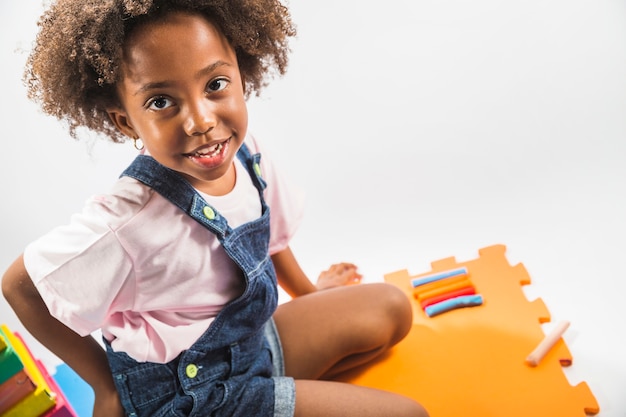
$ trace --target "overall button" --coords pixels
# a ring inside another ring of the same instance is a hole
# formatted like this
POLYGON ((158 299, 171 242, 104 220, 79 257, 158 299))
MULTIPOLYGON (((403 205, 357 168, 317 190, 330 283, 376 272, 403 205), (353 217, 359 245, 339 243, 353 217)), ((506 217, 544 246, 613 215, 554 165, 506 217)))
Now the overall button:
POLYGON ((257 176, 261 177, 261 171, 259 163, 254 163, 253 166, 254 171, 257 175, 257 176))
POLYGON ((213 209, 209 206, 205 206, 203 209, 203 213, 207 219, 208 218, 210 220, 214 220, 216 216, 216 215, 213 209))
POLYGON ((186 375, 190 378, 195 378, 197 375, 198 371, 198 367, 194 364, 188 364, 186 368, 186 375))

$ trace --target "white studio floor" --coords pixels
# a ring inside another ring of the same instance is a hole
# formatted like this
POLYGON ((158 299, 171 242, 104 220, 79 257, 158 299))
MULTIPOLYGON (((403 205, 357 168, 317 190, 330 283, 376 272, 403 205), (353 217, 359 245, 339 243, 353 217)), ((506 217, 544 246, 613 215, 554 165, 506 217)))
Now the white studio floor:
MULTIPOLYGON (((601 406, 600 417, 626 417, 626 365, 624 328, 626 283, 626 45, 626 0, 568 0, 515 2, 446 0, 441 2, 390 0, 383 5, 353 0, 343 4, 322 0, 314 2, 291 2, 290 8, 299 30, 288 74, 250 102, 250 129, 265 143, 276 163, 307 193, 307 213, 291 246, 311 278, 332 263, 345 260, 358 264, 367 282, 381 281, 384 274, 404 268, 415 274, 430 271, 430 262, 453 255, 460 261, 477 258, 479 248, 496 244, 506 244, 510 263, 523 262, 534 282, 523 289, 530 299, 542 297, 552 315, 552 324, 568 319, 572 323, 564 337, 575 361, 565 373, 572 384, 586 380, 601 406)), ((20 76, 42 6, 25 2, 3 2, 0 7, 4 97, 0 102, 5 144, 0 156, 3 178, 3 202, 0 206, 0 269, 5 269, 27 243, 54 226, 65 223, 89 195, 106 190, 134 155, 133 146, 71 141, 60 124, 41 115, 25 97, 20 76)), ((0 300, 0 321, 17 330, 22 328, 4 300, 0 300)), ((35 353, 52 363, 55 359, 32 340, 35 353)))

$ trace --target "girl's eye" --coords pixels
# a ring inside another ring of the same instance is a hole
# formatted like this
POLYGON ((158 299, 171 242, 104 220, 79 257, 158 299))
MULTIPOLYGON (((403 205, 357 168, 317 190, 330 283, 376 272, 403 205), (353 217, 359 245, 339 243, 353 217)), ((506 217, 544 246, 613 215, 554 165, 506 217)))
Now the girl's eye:
POLYGON ((167 98, 163 97, 157 97, 148 102, 148 108, 154 110, 161 110, 165 109, 169 107, 173 104, 171 100, 167 98))
POLYGON ((220 91, 227 87, 228 85, 228 80, 221 78, 213 80, 208 84, 208 91, 211 92, 215 92, 220 91))

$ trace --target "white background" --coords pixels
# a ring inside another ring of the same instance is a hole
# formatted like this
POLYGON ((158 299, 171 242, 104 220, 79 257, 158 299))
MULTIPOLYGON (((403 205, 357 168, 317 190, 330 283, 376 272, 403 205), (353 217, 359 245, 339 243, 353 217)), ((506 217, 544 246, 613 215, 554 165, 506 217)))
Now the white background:
MULTIPOLYGON (((572 322, 564 338, 574 357, 574 365, 565 371, 572 385, 585 379, 601 405, 601 417, 626 417, 625 295, 626 205, 626 0, 529 0, 522 2, 491 0, 391 0, 379 2, 317 0, 290 4, 299 31, 287 76, 274 82, 261 97, 250 100, 251 130, 266 143, 275 161, 308 194, 307 215, 292 246, 303 267, 313 277, 333 262, 344 260, 358 263, 366 281, 380 281, 385 273, 407 268, 413 274, 429 271, 431 261, 455 255, 459 261, 477 258, 479 248, 499 243, 506 244, 508 261, 526 265, 533 282, 523 289, 530 299, 541 297, 552 314, 552 322, 544 325, 545 332, 560 319, 572 322)), ((3 147, 0 156, 3 201, 0 205, 0 269, 4 270, 30 241, 68 219, 90 194, 105 191, 135 154, 130 144, 114 145, 101 141, 72 141, 61 124, 42 115, 26 98, 20 77, 42 7, 36 2, 2 2, 0 6, 2 81, 1 119, 3 147)), ((21 325, 4 301, 0 299, 0 321, 21 332, 21 325)), ((45 350, 31 340, 35 354, 54 364, 45 350)))

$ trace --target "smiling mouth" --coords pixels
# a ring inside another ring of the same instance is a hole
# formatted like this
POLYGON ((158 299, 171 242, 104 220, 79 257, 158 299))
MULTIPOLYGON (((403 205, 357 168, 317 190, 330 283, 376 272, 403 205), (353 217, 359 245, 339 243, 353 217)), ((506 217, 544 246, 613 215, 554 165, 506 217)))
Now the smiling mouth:
POLYGON ((226 143, 230 142, 230 139, 225 140, 225 141, 217 143, 211 146, 203 147, 199 149, 192 153, 185 154, 185 156, 191 157, 202 158, 210 158, 218 156, 222 151, 226 143))

